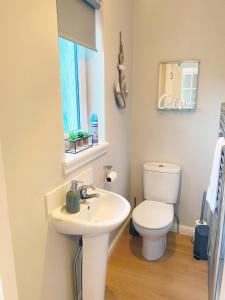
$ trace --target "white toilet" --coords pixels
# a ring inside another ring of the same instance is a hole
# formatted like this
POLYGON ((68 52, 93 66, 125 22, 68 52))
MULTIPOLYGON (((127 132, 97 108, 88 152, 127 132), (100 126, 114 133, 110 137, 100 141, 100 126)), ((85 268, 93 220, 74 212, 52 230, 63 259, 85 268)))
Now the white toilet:
POLYGON ((144 257, 150 261, 159 259, 164 254, 166 246, 166 235, 173 225, 174 211, 174 205, 177 201, 179 189, 181 168, 179 166, 167 163, 150 162, 143 164, 143 177, 144 201, 137 206, 134 210, 132 216, 134 227, 143 238, 143 245, 142 252, 144 257))

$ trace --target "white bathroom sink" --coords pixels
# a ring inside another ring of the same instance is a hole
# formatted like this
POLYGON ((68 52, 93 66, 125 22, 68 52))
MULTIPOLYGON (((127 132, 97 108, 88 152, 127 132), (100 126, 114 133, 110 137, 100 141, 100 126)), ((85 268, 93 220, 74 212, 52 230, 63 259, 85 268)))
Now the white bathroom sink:
POLYGON ((81 205, 79 213, 71 214, 67 213, 65 206, 59 208, 53 211, 51 215, 56 230, 60 233, 70 235, 82 235, 82 300, 104 300, 105 290, 105 283, 108 253, 109 233, 121 225, 129 215, 130 211, 130 204, 125 198, 117 194, 100 189, 96 189, 95 193, 98 193, 98 197, 87 199, 86 203, 81 205))
POLYGON ((115 193, 110 192, 97 188, 95 192, 99 194, 99 196, 93 198, 87 199, 86 203, 82 204, 78 213, 73 214, 69 214, 66 210, 65 206, 60 207, 52 212, 52 216, 55 228, 60 233, 72 235, 93 236, 110 232, 117 228, 122 222, 126 219, 130 212, 130 205, 128 201, 123 197, 115 193))

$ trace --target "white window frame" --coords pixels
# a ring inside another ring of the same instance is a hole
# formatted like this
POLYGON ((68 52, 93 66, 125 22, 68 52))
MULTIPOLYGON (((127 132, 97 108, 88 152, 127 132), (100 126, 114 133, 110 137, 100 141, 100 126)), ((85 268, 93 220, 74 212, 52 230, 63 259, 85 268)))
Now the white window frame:
POLYGON ((89 131, 88 130, 88 119, 87 114, 88 110, 87 91, 87 84, 86 65, 86 51, 84 47, 78 47, 78 55, 79 59, 78 64, 79 87, 80 97, 80 112, 81 130, 89 131))
MULTIPOLYGON (((101 142, 86 150, 75 154, 65 153, 64 159, 62 163, 63 165, 64 174, 68 175, 69 174, 78 169, 84 165, 100 157, 108 152, 109 144, 108 142, 101 142)), ((88 130, 88 112, 87 89, 87 66, 86 49, 80 47, 78 48, 79 54, 78 68, 79 74, 79 82, 80 104, 80 110, 81 130, 88 130)), ((68 138, 69 133, 64 134, 64 139, 68 138)))
MULTIPOLYGON (((88 110, 87 91, 87 83, 86 64, 86 49, 83 47, 79 46, 78 49, 78 67, 79 87, 79 96, 80 104, 79 102, 80 108, 80 114, 81 130, 83 131, 87 131, 89 130, 88 125, 88 119, 87 114, 88 110)), ((64 133, 64 138, 66 139, 69 137, 69 133, 64 133)))

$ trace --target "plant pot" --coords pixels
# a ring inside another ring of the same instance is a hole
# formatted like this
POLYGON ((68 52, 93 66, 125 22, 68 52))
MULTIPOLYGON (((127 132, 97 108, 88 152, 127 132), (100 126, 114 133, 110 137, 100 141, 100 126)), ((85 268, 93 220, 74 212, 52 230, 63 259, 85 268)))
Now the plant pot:
POLYGON ((78 147, 84 146, 83 145, 83 139, 80 139, 76 141, 77 148, 78 147))
POLYGON ((86 136, 83 140, 83 144, 86 145, 90 144, 89 143, 89 138, 87 137, 86 136))

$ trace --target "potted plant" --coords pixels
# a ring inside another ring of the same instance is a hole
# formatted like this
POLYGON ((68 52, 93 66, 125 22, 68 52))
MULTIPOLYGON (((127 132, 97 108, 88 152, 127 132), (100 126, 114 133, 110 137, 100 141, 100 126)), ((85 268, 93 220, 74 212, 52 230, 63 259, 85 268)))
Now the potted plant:
POLYGON ((66 153, 73 153, 75 154, 84 150, 88 148, 93 146, 93 142, 92 137, 90 140, 91 135, 87 131, 83 131, 79 130, 80 131, 71 131, 68 136, 68 138, 64 141, 66 141, 65 145, 65 149, 66 153))
POLYGON ((71 142, 71 146, 74 147, 74 144, 79 147, 80 145, 81 147, 83 143, 82 142, 81 136, 79 132, 77 131, 71 131, 69 134, 68 140, 71 142))
POLYGON ((89 133, 87 131, 83 131, 79 130, 80 131, 72 131, 69 133, 69 137, 68 139, 73 145, 73 147, 75 142, 76 144, 76 146, 80 147, 84 145, 88 145, 88 143, 89 133))
POLYGON ((76 131, 71 131, 69 134, 68 140, 73 142, 77 140, 78 139, 78 135, 76 131))

